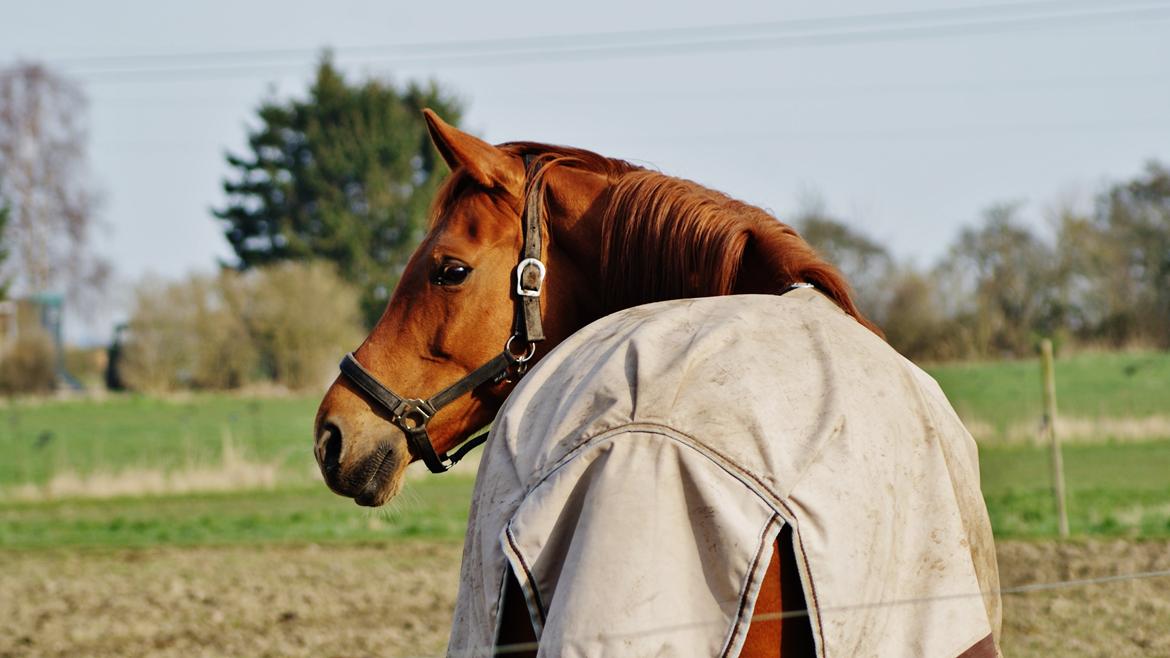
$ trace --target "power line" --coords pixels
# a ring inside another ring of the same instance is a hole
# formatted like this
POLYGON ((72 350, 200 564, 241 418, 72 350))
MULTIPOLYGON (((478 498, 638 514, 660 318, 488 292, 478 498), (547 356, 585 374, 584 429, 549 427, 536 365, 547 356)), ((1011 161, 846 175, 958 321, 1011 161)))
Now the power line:
MULTIPOLYGON (((560 104, 585 105, 611 104, 617 97, 624 102, 635 100, 654 102, 724 102, 727 96, 756 101, 781 101, 799 98, 802 102, 831 99, 871 98, 895 95, 926 95, 1006 92, 1045 93, 1056 91, 1070 91, 1116 89, 1154 85, 1165 86, 1170 80, 1169 75, 1144 74, 1074 77, 1042 77, 990 80, 953 79, 937 82, 867 82, 856 84, 794 84, 777 87, 760 86, 710 87, 663 90, 643 88, 619 91, 590 89, 566 90, 542 93, 538 98, 516 98, 514 94, 503 92, 476 95, 477 100, 496 104, 501 99, 512 105, 528 107, 556 107, 560 104)), ((95 99, 103 105, 128 105, 138 108, 179 107, 186 108, 234 108, 242 103, 256 105, 254 90, 239 98, 232 97, 197 95, 169 98, 153 96, 100 96, 95 99)))
MULTIPOLYGON (((403 54, 449 54, 460 51, 478 51, 512 47, 558 48, 570 43, 588 42, 595 45, 632 40, 671 38, 709 38, 720 33, 747 34, 780 30, 815 30, 857 28, 871 28, 893 23, 954 20, 960 18, 1000 17, 1004 14, 1034 13, 1038 11, 1076 11, 1117 9, 1119 4, 1136 4, 1142 6, 1156 6, 1164 4, 1164 0, 1133 0, 1103 4, 1100 0, 1040 0, 1035 1, 964 6, 950 8, 858 14, 845 16, 781 20, 734 24, 721 24, 698 27, 684 27, 528 36, 452 41, 437 41, 345 47, 340 49, 352 55, 403 54)), ((51 63, 62 66, 125 64, 206 59, 237 60, 255 58, 305 57, 315 55, 319 50, 303 48, 208 51, 177 53, 102 55, 53 59, 51 63)))
MULTIPOLYGON (((1017 141, 1024 137, 1049 137, 1055 135, 1080 135, 1089 133, 1165 135, 1170 131, 1170 121, 1152 119, 1120 121, 1092 121, 1057 124, 1043 123, 977 124, 947 126, 916 130, 856 130, 825 132, 814 132, 795 130, 785 132, 769 131, 734 131, 691 133, 651 133, 626 136, 625 141, 633 143, 650 143, 687 144, 690 149, 710 147, 740 149, 745 144, 761 144, 818 141, 894 141, 902 143, 914 140, 986 140, 990 138, 1010 138, 1017 141)), ((96 146, 117 151, 175 152, 190 153, 195 150, 213 147, 220 151, 228 147, 222 143, 210 143, 203 141, 113 139, 96 141, 96 146)))
MULTIPOLYGON (((829 46, 983 35, 1089 26, 1099 27, 1170 19, 1170 3, 1165 0, 1144 0, 1103 3, 1084 0, 1052 0, 1042 1, 756 23, 600 33, 586 33, 457 41, 400 43, 338 49, 338 54, 365 63, 426 66, 475 67, 651 56, 664 56, 814 46, 829 46)), ((167 54, 106 56, 55 60, 51 63, 73 71, 74 75, 95 82, 181 80, 245 77, 301 70, 316 51, 309 48, 167 54)))

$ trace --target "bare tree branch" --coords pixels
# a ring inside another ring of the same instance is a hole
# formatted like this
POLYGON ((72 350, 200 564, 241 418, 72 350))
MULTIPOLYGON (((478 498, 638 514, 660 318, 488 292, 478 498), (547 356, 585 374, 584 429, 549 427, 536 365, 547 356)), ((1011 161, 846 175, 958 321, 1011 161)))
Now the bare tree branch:
POLYGON ((99 199, 89 181, 87 166, 87 132, 85 122, 87 102, 80 88, 39 64, 23 63, 0 71, 0 204, 9 207, 9 216, 2 240, 11 254, 3 266, 16 294, 60 292, 81 303, 101 291, 110 267, 90 251, 90 239, 95 228, 99 199))

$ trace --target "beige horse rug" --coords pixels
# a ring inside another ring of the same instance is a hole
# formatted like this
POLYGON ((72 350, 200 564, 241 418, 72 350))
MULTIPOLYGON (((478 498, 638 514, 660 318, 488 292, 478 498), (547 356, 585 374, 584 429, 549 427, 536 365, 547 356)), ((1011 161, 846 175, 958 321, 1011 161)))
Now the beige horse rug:
POLYGON ((980 490, 976 446, 934 380, 813 289, 798 289, 782 296, 754 295, 681 300, 640 306, 605 317, 573 335, 544 358, 519 384, 499 414, 478 471, 449 651, 451 655, 490 655, 508 565, 521 583, 543 656, 736 656, 741 648, 763 574, 782 526, 790 528, 818 656, 958 656, 976 646, 993 652, 1001 621, 997 570, 989 521, 980 490))

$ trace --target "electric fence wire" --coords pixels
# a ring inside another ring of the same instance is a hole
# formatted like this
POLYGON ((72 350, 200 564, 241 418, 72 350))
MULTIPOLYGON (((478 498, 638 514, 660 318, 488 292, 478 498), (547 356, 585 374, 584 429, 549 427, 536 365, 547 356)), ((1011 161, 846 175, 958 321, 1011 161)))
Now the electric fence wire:
MULTIPOLYGON (((1170 569, 1119 574, 1097 577, 1027 584, 999 589, 997 593, 1002 596, 1017 595, 1131 581, 1170 577, 1170 569)), ((819 614, 855 612, 874 608, 907 605, 918 605, 939 601, 983 597, 986 592, 976 591, 944 595, 822 607, 818 609, 819 614)), ((725 625, 726 619, 671 624, 632 632, 606 634, 605 639, 630 639, 681 632, 704 626, 725 625)), ((492 655, 506 655, 537 650, 539 642, 530 642, 488 647, 474 647, 445 655, 452 656, 469 656, 482 655, 485 651, 492 655)), ((751 618, 752 623, 807 617, 810 611, 805 609, 756 615, 751 618)), ((430 654, 421 654, 412 658, 435 658, 430 654)), ((589 642, 596 642, 598 638, 590 637, 589 642)))

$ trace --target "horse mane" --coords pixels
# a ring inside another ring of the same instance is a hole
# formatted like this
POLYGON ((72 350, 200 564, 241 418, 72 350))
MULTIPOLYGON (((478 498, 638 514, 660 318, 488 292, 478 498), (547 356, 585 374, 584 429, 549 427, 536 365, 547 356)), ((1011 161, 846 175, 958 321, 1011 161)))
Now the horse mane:
POLYGON ((794 283, 811 283, 862 324, 881 336, 881 331, 860 313, 853 301, 849 285, 842 274, 823 258, 793 229, 764 210, 688 180, 671 177, 657 172, 644 170, 627 173, 615 181, 603 218, 602 277, 608 309, 624 308, 660 300, 745 293, 783 293, 794 283))
MULTIPOLYGON (((833 265, 823 259, 796 231, 766 211, 689 180, 677 178, 582 149, 529 142, 514 142, 500 145, 504 151, 541 160, 543 167, 530 185, 543 185, 543 177, 553 166, 580 169, 607 176, 611 183, 602 218, 601 283, 603 310, 607 313, 655 301, 743 293, 781 294, 797 282, 810 283, 879 337, 883 332, 858 311, 845 278, 833 265)), ((468 184, 467 180, 452 180, 440 191, 440 207, 468 184)))

